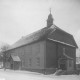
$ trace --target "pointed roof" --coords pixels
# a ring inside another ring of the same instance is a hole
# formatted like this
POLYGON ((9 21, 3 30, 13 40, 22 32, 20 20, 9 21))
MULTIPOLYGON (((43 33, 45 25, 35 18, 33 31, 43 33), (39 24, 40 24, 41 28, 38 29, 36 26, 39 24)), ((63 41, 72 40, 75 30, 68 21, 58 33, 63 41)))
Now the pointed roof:
POLYGON ((9 50, 20 47, 25 45, 30 44, 37 41, 41 40, 45 40, 46 39, 51 40, 55 42, 56 42, 70 46, 78 48, 76 47, 78 47, 72 35, 64 31, 55 25, 50 26, 52 27, 46 27, 31 34, 22 38, 19 40, 14 44, 13 44, 11 48, 9 48, 9 50))

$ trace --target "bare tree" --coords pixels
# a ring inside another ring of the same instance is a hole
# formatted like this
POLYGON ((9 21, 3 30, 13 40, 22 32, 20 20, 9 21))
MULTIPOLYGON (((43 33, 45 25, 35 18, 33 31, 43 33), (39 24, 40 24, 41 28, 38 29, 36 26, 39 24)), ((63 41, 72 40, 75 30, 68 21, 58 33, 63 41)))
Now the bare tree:
POLYGON ((8 50, 10 47, 10 45, 3 45, 1 48, 1 52, 8 50))
POLYGON ((4 62, 3 63, 3 65, 4 71, 6 69, 4 63, 5 65, 6 59, 6 55, 4 55, 4 51, 8 50, 10 47, 10 45, 6 44, 2 46, 1 45, 0 52, 0 61, 4 62))

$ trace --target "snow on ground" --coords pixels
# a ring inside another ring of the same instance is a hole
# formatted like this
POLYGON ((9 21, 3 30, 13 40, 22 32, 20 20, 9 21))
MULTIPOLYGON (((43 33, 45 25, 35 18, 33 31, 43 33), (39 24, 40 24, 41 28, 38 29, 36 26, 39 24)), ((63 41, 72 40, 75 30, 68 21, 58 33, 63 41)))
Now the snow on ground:
POLYGON ((26 71, 20 71, 8 70, 4 71, 3 69, 0 69, 0 80, 80 80, 80 75, 68 75, 56 76, 52 74, 53 75, 44 75, 39 73, 26 71))

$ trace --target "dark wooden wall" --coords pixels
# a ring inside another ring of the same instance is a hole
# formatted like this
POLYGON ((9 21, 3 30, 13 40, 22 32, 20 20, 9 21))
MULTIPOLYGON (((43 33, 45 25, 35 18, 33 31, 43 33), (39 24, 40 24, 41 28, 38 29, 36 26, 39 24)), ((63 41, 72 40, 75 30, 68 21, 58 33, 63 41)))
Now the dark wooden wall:
POLYGON ((65 53, 69 56, 73 58, 75 58, 75 48, 65 45, 59 43, 58 46, 58 53, 59 57, 63 55, 63 48, 65 48, 65 53))
POLYGON ((65 51, 66 55, 71 56, 69 57, 73 58, 74 62, 74 69, 76 65, 76 48, 70 46, 64 45, 60 43, 52 42, 54 41, 47 40, 46 43, 46 68, 57 68, 58 66, 58 59, 62 57, 65 58, 63 54, 63 48, 65 48, 65 51))
POLYGON ((57 66, 57 52, 56 43, 48 40, 46 42, 46 68, 56 68, 57 66))
POLYGON ((63 52, 63 48, 65 48, 65 54, 72 58, 73 58, 74 62, 74 69, 76 66, 76 48, 70 46, 64 45, 59 43, 57 46, 59 47, 57 47, 58 51, 58 58, 64 57, 63 52))

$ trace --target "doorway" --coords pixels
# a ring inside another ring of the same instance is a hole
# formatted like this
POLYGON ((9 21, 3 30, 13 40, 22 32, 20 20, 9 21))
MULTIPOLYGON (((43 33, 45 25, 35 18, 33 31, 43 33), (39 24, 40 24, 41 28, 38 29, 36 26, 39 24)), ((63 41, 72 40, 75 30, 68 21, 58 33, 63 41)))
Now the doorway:
POLYGON ((72 59, 68 59, 67 62, 67 70, 73 70, 74 68, 74 61, 72 59))
POLYGON ((64 64, 60 64, 60 69, 65 70, 66 70, 66 65, 64 64))
POLYGON ((62 58, 61 57, 58 61, 58 65, 59 69, 66 70, 67 68, 66 63, 66 59, 62 58))

